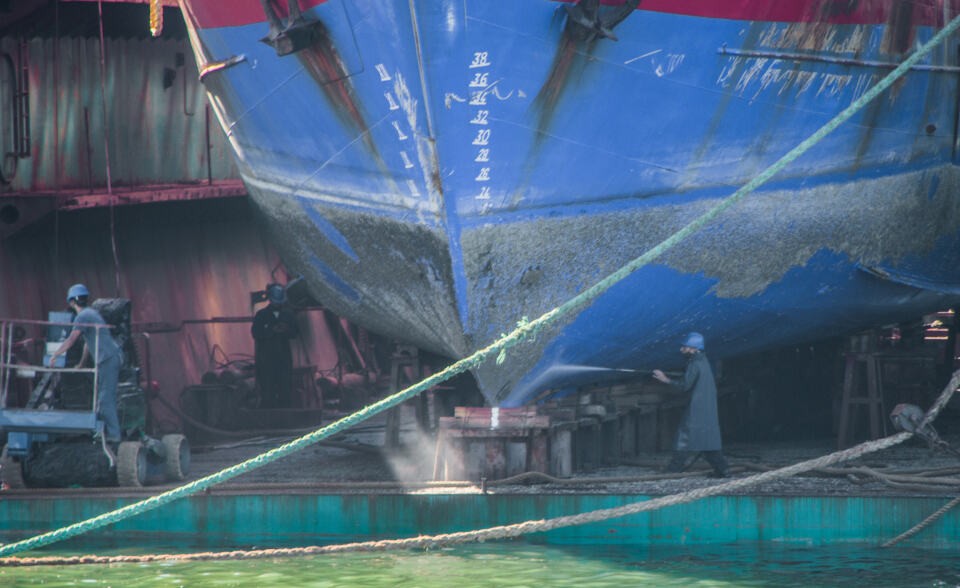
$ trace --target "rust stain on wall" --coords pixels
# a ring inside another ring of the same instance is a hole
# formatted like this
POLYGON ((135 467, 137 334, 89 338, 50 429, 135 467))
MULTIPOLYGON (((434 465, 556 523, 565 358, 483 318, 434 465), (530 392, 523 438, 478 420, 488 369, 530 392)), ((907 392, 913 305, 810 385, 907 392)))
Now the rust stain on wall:
POLYGON ((578 69, 584 67, 599 41, 606 39, 615 41, 614 28, 632 14, 639 4, 639 0, 625 0, 615 7, 601 8, 598 0, 581 0, 575 5, 566 5, 563 9, 566 13, 564 26, 549 74, 540 89, 533 103, 535 108, 539 111, 536 142, 542 141, 562 94, 567 86, 572 74, 578 69))
MULTIPOLYGON (((84 210, 52 216, 0 242, 0 318, 46 320, 49 312, 64 310, 66 289, 75 282, 86 283, 94 297, 123 297, 131 299, 134 331, 149 332, 150 379, 159 382, 159 393, 167 403, 177 407, 182 388, 200 383, 202 375, 228 358, 253 358, 253 346, 249 322, 242 322, 260 307, 251 307, 250 292, 262 290, 268 282, 287 279, 271 242, 262 232, 246 200, 230 199, 188 203, 175 203, 116 208, 115 229, 119 266, 114 266, 110 230, 110 215, 107 209, 84 210), (233 322, 202 322, 219 316, 241 319, 233 322)), ((334 339, 319 313, 298 313, 303 338, 293 347, 296 365, 310 364, 320 371, 333 369, 338 362, 334 339)), ((151 407, 160 426, 170 431, 179 428, 179 417, 155 400, 151 407)), ((137 339, 142 355, 146 356, 146 341, 137 339)))

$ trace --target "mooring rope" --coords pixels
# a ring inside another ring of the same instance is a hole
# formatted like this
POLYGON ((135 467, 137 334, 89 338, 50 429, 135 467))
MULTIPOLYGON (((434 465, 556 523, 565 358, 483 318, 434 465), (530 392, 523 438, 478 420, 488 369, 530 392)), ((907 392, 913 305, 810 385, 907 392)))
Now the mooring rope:
POLYGON ((683 493, 637 502, 622 506, 548 519, 534 520, 476 530, 408 538, 358 542, 338 545, 215 552, 107 556, 85 555, 79 556, 24 558, 14 557, 0 559, 0 566, 20 566, 137 563, 165 561, 187 561, 276 558, 364 551, 380 551, 402 549, 433 549, 452 545, 512 538, 528 534, 601 521, 696 501, 708 497, 787 477, 829 465, 857 458, 868 453, 895 445, 911 437, 911 433, 903 432, 889 437, 864 443, 842 451, 782 468, 683 493))
MULTIPOLYGON (((887 548, 911 537, 935 522, 950 510, 960 503, 960 495, 949 502, 912 528, 898 536, 882 544, 881 547, 887 548)), ((931 408, 926 414, 919 426, 916 430, 920 430, 933 422, 933 421, 939 413, 947 404, 950 400, 953 390, 949 395, 945 389, 944 391, 931 408)), ((955 390, 960 384, 957 380, 960 370, 954 374, 948 387, 953 386, 955 390)))
POLYGON ((886 76, 812 135, 734 193, 657 245, 573 298, 532 321, 522 318, 514 330, 465 358, 411 386, 338 421, 260 455, 185 485, 113 511, 46 533, 0 547, 0 558, 67 539, 149 511, 280 459, 361 422, 455 376, 479 365, 496 353, 496 364, 502 364, 509 348, 537 335, 542 329, 579 310, 634 272, 675 246, 761 186, 849 119, 906 73, 924 56, 944 41, 960 27, 960 15, 951 21, 886 76))
MULTIPOLYGON (((701 499, 792 476, 858 458, 864 455, 894 446, 914 436, 909 432, 902 432, 881 439, 865 442, 850 448, 774 470, 682 493, 631 503, 623 506, 546 519, 528 521, 476 530, 408 538, 358 542, 337 545, 216 552, 106 556, 87 555, 58 557, 0 557, 0 566, 34 566, 157 562, 162 561, 191 561, 281 558, 352 552, 410 549, 433 549, 460 544, 512 538, 536 532, 544 532, 560 528, 598 522, 697 501, 701 499)), ((960 386, 960 371, 958 369, 926 415, 924 423, 931 422, 960 386)), ((919 526, 912 534, 923 528, 919 526)))
POLYGON ((938 520, 950 510, 960 504, 960 495, 947 503, 932 514, 909 530, 882 544, 881 547, 886 548, 894 545, 913 536, 938 520))

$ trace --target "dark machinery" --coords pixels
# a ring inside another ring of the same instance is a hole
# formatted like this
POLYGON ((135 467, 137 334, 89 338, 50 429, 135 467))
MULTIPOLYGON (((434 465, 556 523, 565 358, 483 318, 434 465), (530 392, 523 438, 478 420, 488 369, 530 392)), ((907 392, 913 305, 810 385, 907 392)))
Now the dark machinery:
POLYGON ((898 431, 906 431, 916 435, 927 442, 928 446, 932 449, 950 453, 960 458, 960 451, 954 448, 941 438, 930 422, 924 425, 925 412, 917 405, 902 403, 896 406, 889 417, 898 431))
POLYGON ((96 367, 74 367, 80 358, 82 345, 76 344, 57 367, 48 367, 51 353, 56 350, 71 330, 71 314, 62 312, 51 312, 49 321, 0 321, 0 430, 5 441, 0 460, 0 479, 6 487, 141 486, 151 483, 183 480, 190 470, 190 446, 183 434, 168 434, 158 440, 146 434, 147 401, 140 383, 140 368, 137 350, 132 340, 130 327, 131 303, 126 299, 98 299, 91 304, 110 326, 110 332, 123 351, 124 357, 119 378, 117 401, 122 440, 118 445, 104 442, 104 423, 96 414, 94 381, 98 375, 96 367))

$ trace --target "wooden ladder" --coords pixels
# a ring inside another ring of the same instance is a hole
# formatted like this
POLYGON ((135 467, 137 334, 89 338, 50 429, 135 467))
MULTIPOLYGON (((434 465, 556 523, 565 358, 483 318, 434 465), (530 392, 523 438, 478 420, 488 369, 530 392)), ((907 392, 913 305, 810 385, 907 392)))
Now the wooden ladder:
POLYGON ((855 409, 865 407, 870 427, 870 439, 875 439, 887 433, 886 414, 883 398, 883 391, 880 361, 875 353, 846 353, 844 379, 840 413, 838 437, 838 447, 842 449, 851 446, 855 434, 857 418, 862 413, 855 409))

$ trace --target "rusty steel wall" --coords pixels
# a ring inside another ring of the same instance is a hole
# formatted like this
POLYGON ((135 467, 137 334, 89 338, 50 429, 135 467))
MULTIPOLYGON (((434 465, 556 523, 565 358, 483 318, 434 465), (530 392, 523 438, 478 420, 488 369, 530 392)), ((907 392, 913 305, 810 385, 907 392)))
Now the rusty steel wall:
MULTIPOLYGON (((74 188, 103 187, 107 185, 107 150, 109 155, 111 182, 113 186, 206 181, 239 177, 225 136, 215 120, 208 120, 206 96, 186 39, 106 39, 104 75, 101 79, 100 40, 94 37, 29 38, 25 43, 29 99, 30 157, 20 158, 8 191, 27 193, 74 188)), ((12 118, 10 111, 12 77, 4 67, 0 81, 0 134, 5 150, 12 118)), ((0 39, 0 57, 7 56, 20 68, 24 45, 12 37, 0 39)))
MULTIPOLYGON (((47 320, 49 312, 66 310, 64 295, 71 283, 84 282, 95 297, 130 297, 144 380, 157 381, 163 401, 150 403, 158 433, 182 430, 183 422, 166 404, 177 406, 181 391, 230 361, 252 360, 253 356, 251 294, 272 281, 286 282, 288 278, 268 235, 262 231, 246 198, 236 196, 243 190, 230 144, 210 110, 187 39, 175 36, 155 39, 108 30, 102 71, 100 40, 87 26, 79 35, 40 34, 26 38, 0 37, 0 319, 47 320), (182 198, 189 201, 124 206, 200 186, 182 198), (114 199, 107 191, 108 183, 126 198, 114 199)), ((318 376, 332 373, 338 366, 339 321, 327 321, 323 310, 298 312, 301 337, 293 344, 295 364, 318 376)))
MULTIPOLYGON (((93 297, 130 297, 135 330, 150 330, 149 353, 152 380, 157 381, 163 398, 175 405, 184 386, 199 384, 202 375, 227 359, 252 358, 253 348, 249 322, 194 324, 183 322, 221 317, 252 317, 250 292, 264 289, 279 261, 265 234, 261 231, 245 198, 157 204, 114 208, 112 228, 109 207, 56 214, 0 242, 0 318, 46 320, 48 312, 66 309, 65 292, 72 283, 83 282, 90 288, 93 297), (111 232, 115 235, 117 265, 111 232)), ((320 372, 333 369, 338 362, 334 339, 319 311, 299 313, 303 343, 294 345, 296 365, 311 364, 320 372)), ((166 431, 179 429, 180 418, 154 401, 155 421, 166 431)), ((283 283, 287 278, 282 268, 274 276, 283 283)))

